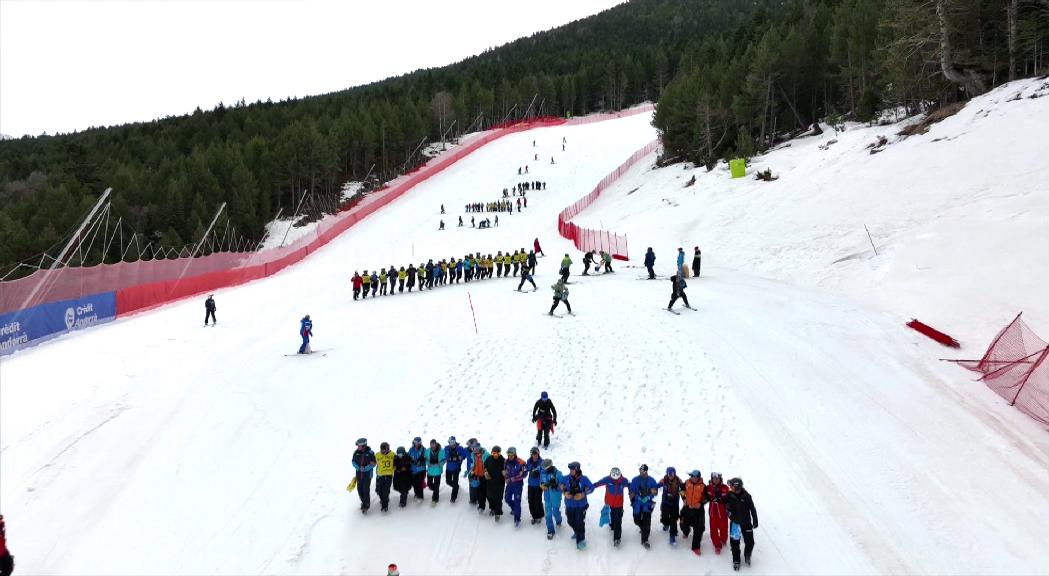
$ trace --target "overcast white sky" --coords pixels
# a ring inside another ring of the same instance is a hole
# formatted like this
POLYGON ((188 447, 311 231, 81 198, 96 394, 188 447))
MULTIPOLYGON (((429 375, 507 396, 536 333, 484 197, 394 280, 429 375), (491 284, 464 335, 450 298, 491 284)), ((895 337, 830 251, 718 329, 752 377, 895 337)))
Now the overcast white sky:
POLYGON ((134 0, 116 1, 0 0, 0 133, 15 136, 62 132, 186 113, 198 106, 208 110, 221 101, 230 104, 243 97, 249 102, 330 92, 423 68, 445 65, 510 41, 587 16, 623 2, 619 0, 529 0, 520 3, 497 0, 134 0))

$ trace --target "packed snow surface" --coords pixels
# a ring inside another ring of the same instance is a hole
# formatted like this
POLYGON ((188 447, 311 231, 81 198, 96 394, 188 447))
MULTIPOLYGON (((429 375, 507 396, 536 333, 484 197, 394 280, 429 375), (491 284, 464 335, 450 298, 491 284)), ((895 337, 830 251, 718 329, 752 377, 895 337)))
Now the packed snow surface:
MULTIPOLYGON (((566 524, 552 542, 541 527, 480 517, 466 501, 416 504, 361 516, 357 496, 346 493, 353 440, 408 446, 412 437, 478 439, 526 454, 535 437, 529 410, 544 389, 558 406, 560 425, 547 455, 563 470, 574 459, 595 482, 616 465, 631 477, 646 462, 658 479, 666 466, 743 477, 761 519, 751 573, 1044 573, 1049 565, 1049 448, 1046 433, 959 370, 935 361, 942 349, 905 328, 899 312, 855 288, 864 273, 892 297, 917 299, 928 273, 897 283, 892 267, 931 262, 954 271, 969 254, 946 237, 966 211, 949 207, 977 161, 998 174, 980 179, 1014 191, 1014 198, 986 190, 980 207, 1021 225, 995 229, 1017 241, 1045 216, 1043 205, 1046 157, 1018 160, 1022 142, 1006 137, 1047 117, 1044 99, 994 105, 984 125, 972 120, 954 142, 929 143, 947 121, 921 140, 897 142, 871 158, 848 130, 827 156, 803 143, 760 159, 783 176, 776 184, 731 181, 717 171, 684 190, 680 165, 652 172, 645 162, 585 220, 630 234, 633 263, 615 262, 616 274, 580 277, 582 256, 556 235, 556 214, 656 135, 645 115, 585 125, 531 130, 491 143, 365 220, 306 260, 268 279, 217 293, 219 325, 204 329, 202 298, 180 302, 13 354, 0 366, 0 502, 20 572, 45 574, 378 573, 394 561, 404 574, 649 574, 730 572, 729 554, 715 556, 708 537, 701 557, 669 547, 656 519, 651 550, 645 550, 627 513, 621 549, 598 524, 603 489, 590 497, 586 551, 575 550, 566 524), (529 247, 537 236, 548 256, 538 261, 538 292, 516 293, 517 280, 500 278, 353 303, 349 280, 354 271, 529 247), (547 190, 530 192, 527 211, 501 216, 498 229, 456 227, 464 203, 497 200, 503 189, 526 179, 547 181, 547 190), (675 248, 704 246, 703 277, 689 280, 688 294, 697 311, 666 312, 675 248), (575 317, 547 317, 557 263, 567 251, 574 259, 571 296, 575 317), (887 256, 832 261, 864 249, 852 235, 866 218, 887 256), (314 320, 314 355, 296 357, 298 321, 306 313, 314 320), (657 248, 659 280, 646 281, 637 266, 647 245, 657 248), (922 182, 914 201, 891 212, 872 208, 908 197, 900 182, 922 182), (843 266, 852 272, 821 277, 819 269, 843 266), (803 176, 817 183, 790 185, 803 176)), ((1026 304, 1016 283, 1041 264, 1011 252, 971 264, 1011 273, 952 287, 930 314, 958 313, 980 337, 978 320, 1026 304)))

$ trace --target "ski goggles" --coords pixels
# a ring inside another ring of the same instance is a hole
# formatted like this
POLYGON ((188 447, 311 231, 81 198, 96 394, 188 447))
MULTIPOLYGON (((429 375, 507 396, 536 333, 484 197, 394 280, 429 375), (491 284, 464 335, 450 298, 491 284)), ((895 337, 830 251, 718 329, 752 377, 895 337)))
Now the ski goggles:
POLYGON ((610 472, 611 479, 612 478, 617 480, 622 477, 622 474, 619 468, 612 468, 610 472))

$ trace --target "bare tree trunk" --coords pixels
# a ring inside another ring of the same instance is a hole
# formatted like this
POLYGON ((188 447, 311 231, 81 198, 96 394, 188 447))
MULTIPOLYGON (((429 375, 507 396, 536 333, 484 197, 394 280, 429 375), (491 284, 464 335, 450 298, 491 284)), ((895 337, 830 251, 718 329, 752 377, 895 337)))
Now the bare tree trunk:
POLYGON ((1007 25, 1007 38, 1009 61, 1008 81, 1012 81, 1015 79, 1017 36, 1017 4, 1018 0, 1008 0, 1006 5, 1007 25))
POLYGON ((980 73, 972 69, 962 71, 957 68, 953 60, 952 47, 949 37, 946 9, 947 0, 936 0, 936 8, 940 34, 940 60, 941 70, 948 81, 961 87, 971 97, 977 96, 986 92, 984 80, 980 73))

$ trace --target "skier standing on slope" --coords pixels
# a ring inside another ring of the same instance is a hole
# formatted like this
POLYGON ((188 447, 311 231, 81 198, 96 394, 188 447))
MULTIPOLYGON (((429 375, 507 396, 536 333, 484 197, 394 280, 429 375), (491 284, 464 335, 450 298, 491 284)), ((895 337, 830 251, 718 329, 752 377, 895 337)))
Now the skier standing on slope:
POLYGON ((356 270, 351 280, 353 291, 353 298, 355 301, 359 299, 360 294, 363 280, 356 270))
POLYGON ((549 448, 550 436, 554 429, 557 423, 557 412, 555 407, 547 392, 543 391, 540 398, 534 405, 532 415, 532 422, 537 424, 536 447, 542 443, 544 448, 549 448))
POLYGON ((310 345, 310 339, 312 336, 312 322, 309 315, 307 313, 300 321, 300 335, 302 338, 302 343, 298 352, 298 354, 307 354, 311 352, 310 345))
POLYGON ((685 258, 685 254, 683 248, 679 247, 677 255, 677 273, 680 277, 684 277, 683 269, 685 258))
POLYGON ((583 262, 584 264, 584 272, 581 274, 584 276, 589 276, 589 270, 594 261, 594 256, 593 251, 587 251, 584 256, 583 262))
POLYGON ((446 447, 443 450, 443 455, 445 462, 445 476, 446 484, 450 487, 452 491, 450 499, 452 503, 456 502, 459 490, 459 474, 463 463, 469 456, 469 452, 463 447, 458 444, 454 436, 449 436, 446 447))
POLYGON ((624 495, 629 493, 630 482, 623 477, 619 468, 613 466, 609 475, 594 483, 595 488, 602 486, 606 487, 604 501, 610 510, 610 526, 613 533, 613 545, 617 547, 620 545, 622 533, 622 524, 624 500, 624 495))
POLYGON ((487 486, 485 475, 485 461, 489 458, 489 454, 478 442, 474 441, 471 445, 470 449, 471 453, 467 461, 467 470, 466 474, 469 480, 469 492, 471 504, 476 504, 479 513, 484 511, 486 506, 487 486))
POLYGON ((561 302, 564 302, 569 314, 573 314, 571 306, 568 300, 569 291, 565 283, 564 279, 559 279, 556 283, 551 286, 554 293, 553 298, 553 303, 548 314, 552 316, 554 315, 554 311, 561 302))
POLYGON ((655 279, 656 276, 653 268, 656 260, 656 257, 651 246, 647 250, 644 261, 644 264, 647 269, 649 274, 648 279, 655 279))
POLYGON ((562 496, 561 487, 565 481, 561 472, 556 469, 550 459, 544 459, 541 466, 540 482, 543 498, 548 540, 552 539, 555 534, 555 525, 560 526, 562 522, 561 510, 562 496))
POLYGON ((758 518, 752 497, 743 487, 743 481, 739 478, 729 479, 730 492, 726 498, 726 508, 730 522, 730 544, 732 553, 734 570, 739 570, 740 564, 740 540, 744 541, 743 560, 749 567, 751 563, 751 556, 754 546, 754 539, 753 532, 758 526, 758 518))
POLYGON ((723 483, 722 473, 712 472, 708 483, 706 487, 707 497, 709 504, 709 527, 711 540, 715 548, 715 553, 719 555, 728 538, 728 520, 726 508, 726 501, 729 491, 728 486, 723 483))
POLYGON ((630 495, 634 522, 639 527, 641 534, 641 543, 646 548, 650 547, 649 539, 651 526, 651 519, 654 508, 655 497, 658 492, 658 483, 648 475, 648 467, 645 463, 639 467, 639 475, 632 479, 630 485, 630 495))
POLYGON ((521 291, 521 289, 526 281, 530 283, 533 287, 533 292, 537 290, 537 286, 534 280, 530 269, 527 265, 523 265, 521 269, 519 287, 518 285, 517 291, 521 291))
POLYGON ((537 255, 541 255, 545 257, 545 253, 542 251, 539 243, 538 238, 535 238, 533 245, 534 253, 537 255))
POLYGON ((416 500, 421 502, 424 497, 423 493, 426 481, 426 472, 427 468, 425 450, 420 437, 415 437, 408 451, 408 454, 412 461, 412 485, 416 500))
POLYGON ((403 446, 397 448, 394 465, 393 488, 400 494, 399 505, 402 508, 406 506, 408 497, 412 487, 412 461, 410 457, 403 446))
POLYGON ((507 451, 507 457, 504 466, 504 475, 506 483, 504 498, 509 507, 514 519, 515 528, 520 525, 522 509, 521 504, 523 489, 523 483, 527 475, 526 463, 517 456, 516 448, 510 446, 507 451))
POLYGON ((525 261, 529 269, 531 274, 535 275, 533 274, 536 272, 537 258, 534 251, 529 251, 529 252, 525 261))
POLYGON ((217 320, 215 316, 216 306, 214 299, 214 295, 212 294, 208 296, 205 302, 206 315, 205 318, 205 326, 208 326, 209 317, 212 320, 213 324, 217 324, 217 320))
POLYGON ((670 278, 672 285, 672 292, 671 299, 666 310, 672 310, 673 305, 679 298, 683 301, 686 308, 693 309, 690 305, 684 291, 687 286, 683 278, 682 278, 677 275, 675 275, 670 278))
POLYGON ((500 520, 503 513, 502 503, 505 487, 505 481, 504 468, 506 459, 502 456, 501 449, 497 444, 491 449, 491 453, 484 463, 486 486, 486 494, 489 507, 489 514, 495 517, 496 521, 500 520))
POLYGON ((376 491, 380 499, 381 511, 388 512, 390 492, 393 482, 395 456, 387 442, 382 442, 380 446, 380 452, 375 455, 377 476, 376 481, 376 491))
POLYGON ((585 517, 588 506, 587 495, 593 492, 594 487, 589 478, 582 474, 580 463, 573 462, 568 465, 570 471, 568 476, 563 479, 562 490, 566 498, 565 508, 568 521, 573 530, 577 549, 581 550, 586 548, 585 537, 585 517))
POLYGON ((692 271, 693 277, 700 277, 701 257, 701 251, 699 247, 695 245, 692 266, 692 271))
POLYGON ((568 253, 567 252, 561 262, 560 271, 562 283, 563 282, 567 283, 569 277, 570 271, 570 267, 573 263, 568 253))
POLYGON ((658 483, 663 491, 660 509, 660 521, 665 532, 669 532, 669 542, 672 546, 676 545, 676 540, 680 510, 680 500, 683 488, 683 481, 677 476, 675 467, 667 467, 665 476, 658 483))
POLYGON ((425 453, 425 457, 427 469, 427 487, 432 491, 432 505, 436 506, 439 500, 439 492, 443 474, 445 454, 436 439, 430 439, 429 448, 425 453))
POLYGON ((7 546, 6 537, 6 530, 4 518, 0 513, 0 575, 5 576, 9 576, 13 573, 14 567, 14 558, 7 546))
POLYGON ((687 539, 692 532, 691 550, 698 557, 701 553, 701 544, 705 526, 705 513, 703 506, 707 499, 707 491, 699 470, 694 470, 689 474, 689 478, 684 484, 682 496, 684 500, 684 506, 681 511, 681 518, 682 534, 687 539))
POLYGON ((540 523, 544 517, 540 474, 541 476, 542 461, 538 447, 531 447, 529 459, 526 460, 527 484, 527 495, 529 510, 531 517, 531 523, 534 525, 540 523))
POLYGON ((356 449, 351 460, 353 466, 356 472, 357 486, 357 492, 361 502, 361 512, 366 514, 370 507, 370 489, 372 474, 376 464, 376 458, 374 453, 367 445, 367 439, 361 438, 356 441, 356 449))

